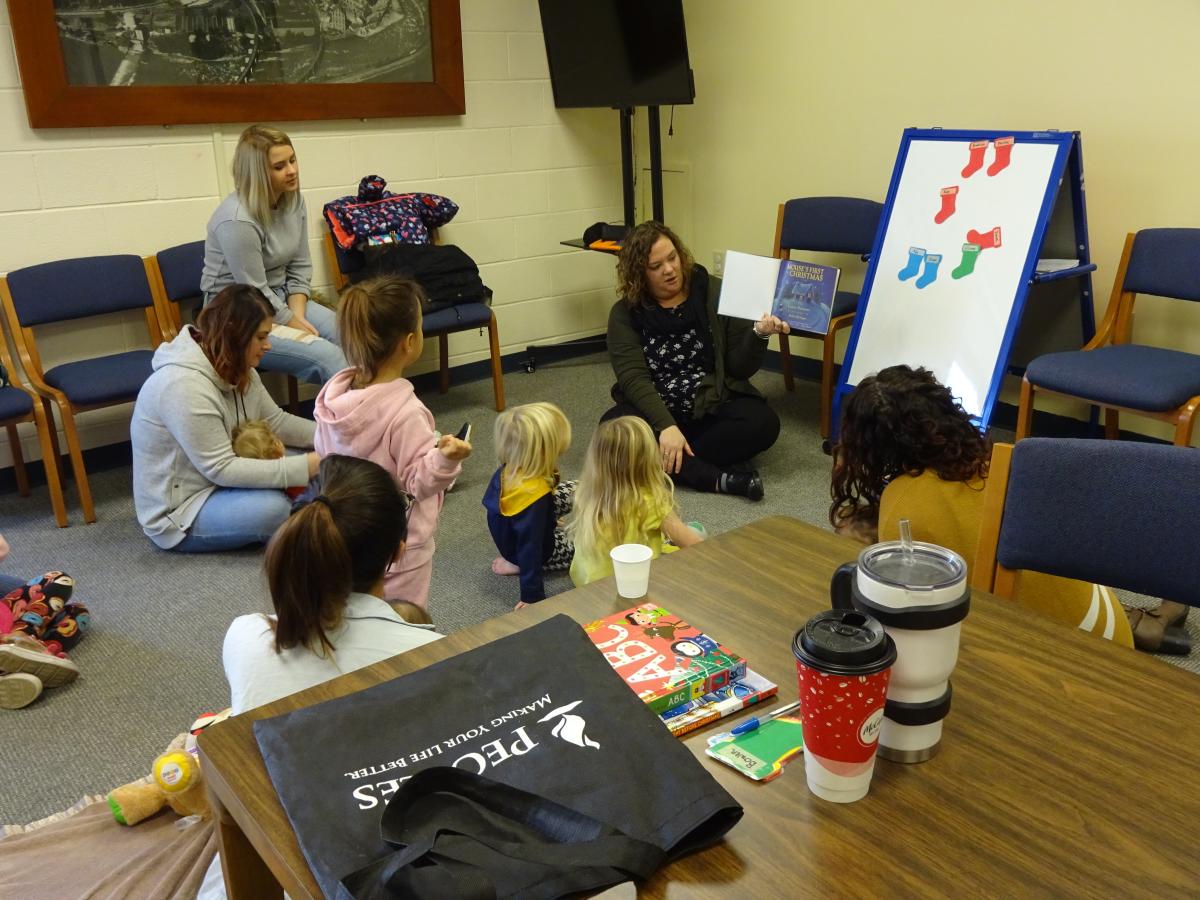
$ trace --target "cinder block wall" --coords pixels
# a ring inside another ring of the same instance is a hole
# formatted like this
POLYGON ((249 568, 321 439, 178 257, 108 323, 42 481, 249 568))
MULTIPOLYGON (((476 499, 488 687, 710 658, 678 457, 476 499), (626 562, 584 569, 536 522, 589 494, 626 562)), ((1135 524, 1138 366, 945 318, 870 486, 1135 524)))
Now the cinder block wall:
MULTIPOLYGON (((333 294, 321 243, 321 207, 330 199, 354 192, 362 175, 380 173, 394 190, 425 190, 454 198, 462 210, 442 235, 477 259, 486 283, 493 288, 503 351, 517 351, 532 342, 565 340, 602 331, 613 296, 613 259, 561 247, 560 240, 580 236, 588 223, 621 218, 618 117, 610 110, 558 110, 554 109, 536 0, 461 0, 467 111, 463 117, 348 120, 305 123, 278 122, 264 109, 260 120, 283 127, 293 137, 309 212, 315 288, 333 294)), ((0 272, 64 257, 117 253, 143 254, 204 237, 205 223, 220 199, 233 189, 228 167, 241 125, 32 130, 27 122, 6 5, 0 5, 0 272)), ((91 353, 98 346, 126 349, 147 345, 140 315, 124 319, 78 322, 43 330, 43 361, 46 367, 91 353)), ((79 425, 85 448, 127 440, 130 406, 82 414, 79 425)), ((452 365, 487 357, 486 335, 465 333, 450 336, 452 365)), ((39 456, 31 425, 21 427, 26 458, 39 456)), ((432 342, 416 372, 436 366, 436 342, 432 342)), ((0 433, 0 467, 11 465, 7 442, 0 433)))

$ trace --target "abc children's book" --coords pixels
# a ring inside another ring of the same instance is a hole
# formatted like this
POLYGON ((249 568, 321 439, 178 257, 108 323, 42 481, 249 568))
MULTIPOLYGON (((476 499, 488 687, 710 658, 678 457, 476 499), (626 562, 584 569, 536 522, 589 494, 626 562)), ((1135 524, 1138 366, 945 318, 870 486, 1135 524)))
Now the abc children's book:
POLYGON ((661 714, 682 704, 723 688, 746 675, 746 661, 689 623, 653 604, 644 604, 584 625, 585 630, 610 665, 654 712, 661 714))
POLYGON ((748 667, 744 676, 717 690, 664 712, 661 717, 673 735, 680 737, 708 724, 777 694, 778 686, 748 667))

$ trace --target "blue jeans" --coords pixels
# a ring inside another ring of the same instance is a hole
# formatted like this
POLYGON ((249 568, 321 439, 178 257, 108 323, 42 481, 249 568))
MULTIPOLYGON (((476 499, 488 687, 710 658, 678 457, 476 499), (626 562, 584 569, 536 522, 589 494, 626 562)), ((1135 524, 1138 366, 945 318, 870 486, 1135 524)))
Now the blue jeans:
POLYGON ((291 512, 291 499, 280 489, 218 488, 205 501, 183 540, 171 549, 187 553, 219 552, 241 548, 253 544, 266 543, 291 512))
POLYGON ((27 583, 26 580, 6 574, 0 573, 0 598, 6 595, 10 592, 23 586, 27 583))
MULTIPOLYGON (((305 343, 274 337, 270 339, 272 349, 265 353, 258 367, 262 370, 289 374, 304 382, 322 385, 337 372, 347 367, 348 363, 339 346, 335 313, 321 304, 311 301, 307 304, 305 316, 317 329, 321 337, 314 342, 305 343)), ((286 306, 276 316, 276 323, 285 324, 279 320, 285 316, 290 320, 291 314, 286 306)))

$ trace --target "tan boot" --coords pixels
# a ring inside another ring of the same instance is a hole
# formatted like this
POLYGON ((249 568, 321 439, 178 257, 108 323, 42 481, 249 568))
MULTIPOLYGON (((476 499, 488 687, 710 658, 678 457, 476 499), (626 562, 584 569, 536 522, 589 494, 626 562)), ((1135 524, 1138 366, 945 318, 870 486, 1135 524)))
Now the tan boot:
POLYGON ((1169 626, 1164 618, 1159 615, 1159 610, 1146 610, 1139 608, 1124 607, 1132 630, 1135 647, 1145 652, 1179 655, 1188 655, 1191 651, 1190 635, 1183 629, 1176 626, 1169 626))
POLYGON ((1168 626, 1184 627, 1191 606, 1175 601, 1169 601, 1165 600, 1161 602, 1157 612, 1160 618, 1164 620, 1168 626))

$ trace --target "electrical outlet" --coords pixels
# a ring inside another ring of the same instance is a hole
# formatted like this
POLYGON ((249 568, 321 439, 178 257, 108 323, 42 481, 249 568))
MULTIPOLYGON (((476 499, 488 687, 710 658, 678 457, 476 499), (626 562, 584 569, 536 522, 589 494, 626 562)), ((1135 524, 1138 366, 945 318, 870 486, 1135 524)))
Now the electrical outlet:
POLYGON ((713 251, 713 258, 712 275, 722 278, 723 274, 725 261, 725 251, 713 251))

